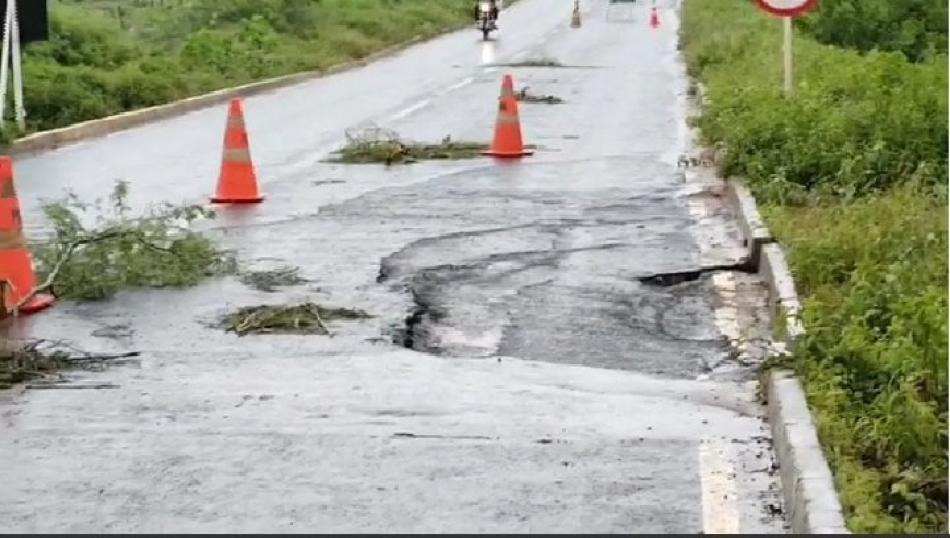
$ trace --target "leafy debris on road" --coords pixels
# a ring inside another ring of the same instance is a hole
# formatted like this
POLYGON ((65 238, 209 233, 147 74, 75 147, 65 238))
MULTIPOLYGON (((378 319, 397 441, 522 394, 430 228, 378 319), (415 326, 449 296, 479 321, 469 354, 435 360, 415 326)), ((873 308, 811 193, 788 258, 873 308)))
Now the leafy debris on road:
POLYGON ((244 307, 225 317, 223 325, 227 332, 233 332, 239 336, 251 334, 286 334, 309 335, 329 335, 330 331, 326 323, 335 320, 356 320, 367 319, 372 317, 362 310, 321 306, 313 303, 304 303, 297 305, 264 305, 244 307))
POLYGON ((62 342, 39 339, 25 341, 0 341, 0 389, 7 389, 16 384, 36 380, 44 380, 42 384, 61 383, 67 381, 60 377, 54 377, 58 371, 74 368, 98 369, 107 364, 140 356, 140 352, 132 352, 112 354, 97 354, 79 350, 62 342))
POLYGON ((517 101, 532 104, 549 104, 553 105, 558 104, 563 104, 565 101, 559 97, 552 95, 535 95, 528 92, 529 88, 526 87, 516 92, 517 101))
POLYGON ((22 382, 47 376, 66 366, 68 355, 61 352, 47 354, 39 352, 27 345, 21 348, 8 345, 0 350, 0 389, 5 389, 22 382))
POLYGON ((353 164, 385 163, 386 165, 399 164, 408 164, 426 160, 451 160, 475 158, 481 156, 481 152, 489 148, 487 144, 474 142, 454 141, 447 135, 441 142, 436 144, 415 142, 403 139, 395 131, 373 127, 353 132, 346 132, 346 145, 332 156, 330 162, 353 164))
POLYGON ((200 206, 181 207, 165 205, 154 208, 145 216, 133 216, 128 201, 128 183, 119 181, 108 200, 87 205, 71 195, 66 201, 45 205, 44 212, 53 229, 50 236, 35 247, 33 253, 42 282, 7 310, 0 307, 0 318, 13 314, 37 294, 48 292, 60 297, 82 300, 104 299, 125 288, 142 287, 182 287, 194 285, 206 277, 233 271, 235 267, 234 259, 218 249, 209 238, 190 229, 191 224, 199 219, 213 218, 213 214, 200 206), (96 226, 87 226, 86 222, 94 222, 96 226))
POLYGON ((120 386, 112 383, 84 384, 71 384, 65 381, 57 381, 59 382, 35 383, 26 385, 27 390, 108 390, 121 388, 120 386))
POLYGON ((247 286, 265 292, 272 293, 278 290, 276 288, 294 286, 306 283, 310 281, 299 276, 299 267, 285 266, 266 271, 256 271, 243 273, 240 277, 241 282, 247 286))

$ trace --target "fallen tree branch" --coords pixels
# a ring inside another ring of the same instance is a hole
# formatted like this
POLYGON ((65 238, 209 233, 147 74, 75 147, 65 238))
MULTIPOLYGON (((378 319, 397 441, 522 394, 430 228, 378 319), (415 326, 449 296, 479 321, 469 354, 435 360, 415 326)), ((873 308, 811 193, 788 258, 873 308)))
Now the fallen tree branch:
POLYGON ((137 351, 121 353, 93 353, 75 348, 67 343, 42 339, 33 339, 26 341, 12 341, 9 348, 0 350, 0 388, 7 388, 14 384, 35 381, 47 385, 58 383, 65 379, 56 372, 75 368, 89 368, 119 360, 138 357, 142 354, 137 351), (57 381, 42 381, 51 379, 57 381))
POLYGON ((198 219, 215 217, 211 211, 198 205, 179 207, 167 204, 142 216, 132 216, 127 201, 128 183, 119 181, 107 203, 98 199, 92 207, 82 203, 72 194, 66 200, 44 206, 44 212, 52 227, 50 239, 33 248, 33 259, 42 282, 31 289, 23 285, 17 290, 10 281, 0 281, 0 317, 20 315, 26 306, 40 294, 49 293, 57 297, 84 300, 104 299, 125 288, 146 287, 181 287, 194 285, 206 277, 234 271, 233 262, 204 235, 191 231, 191 224, 198 219), (97 224, 92 228, 85 225, 90 209, 94 209, 97 224))
POLYGON ((6 288, 14 289, 12 285, 8 280, 0 281, 0 307, 3 307, 3 316, 10 315, 17 317, 21 309, 39 294, 46 292, 52 289, 55 284, 56 280, 63 268, 72 258, 78 249, 88 245, 119 238, 132 238, 145 247, 160 252, 180 258, 179 254, 172 249, 160 246, 151 241, 139 230, 111 230, 98 234, 73 240, 67 244, 43 283, 33 288, 25 295, 10 309, 5 309, 6 288))
POLYGON ((70 357, 65 360, 72 364, 79 364, 93 362, 102 362, 126 359, 140 357, 142 352, 127 352, 129 353, 113 354, 93 354, 82 357, 70 357))
POLYGON ((56 279, 63 267, 72 257, 75 251, 80 247, 85 245, 116 238, 129 233, 128 231, 114 230, 91 237, 86 237, 74 240, 69 243, 42 284, 36 286, 19 300, 6 314, 11 314, 16 318, 19 314, 19 310, 39 294, 48 291, 54 284, 56 279))
POLYGON ((311 303, 293 305, 265 305, 245 307, 225 316, 222 320, 222 328, 239 336, 251 334, 309 334, 333 336, 327 324, 326 320, 360 320, 372 317, 364 311, 344 308, 326 307, 311 303))
POLYGON ((108 383, 88 385, 56 384, 46 384, 40 383, 38 384, 29 384, 24 388, 31 390, 101 390, 120 389, 119 385, 108 383))

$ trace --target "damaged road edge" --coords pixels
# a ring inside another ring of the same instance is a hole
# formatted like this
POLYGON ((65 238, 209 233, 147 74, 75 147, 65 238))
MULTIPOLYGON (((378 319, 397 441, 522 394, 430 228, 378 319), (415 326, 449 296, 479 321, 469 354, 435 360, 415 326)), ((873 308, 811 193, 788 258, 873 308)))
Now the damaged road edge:
MULTIPOLYGON (((792 532, 796 534, 851 534, 846 526, 840 502, 831 472, 820 445, 802 385, 792 372, 781 370, 768 370, 762 378, 763 390, 767 398, 767 415, 773 438, 775 455, 780 466, 784 501, 792 532)), ((799 318, 800 302, 795 291, 793 278, 781 248, 776 242, 760 216, 755 199, 742 183, 730 179, 727 183, 727 201, 734 210, 755 268, 767 283, 773 324, 782 324, 786 348, 792 345, 805 333, 799 318)))

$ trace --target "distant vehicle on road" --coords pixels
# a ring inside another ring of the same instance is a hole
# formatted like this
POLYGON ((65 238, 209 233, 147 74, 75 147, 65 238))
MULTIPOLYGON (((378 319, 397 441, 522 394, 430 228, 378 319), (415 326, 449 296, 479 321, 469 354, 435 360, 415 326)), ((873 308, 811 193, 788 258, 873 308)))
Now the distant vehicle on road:
POLYGON ((484 41, 489 40, 491 32, 497 30, 497 18, 500 7, 500 2, 493 2, 489 0, 480 0, 478 3, 478 9, 477 28, 482 32, 484 41))

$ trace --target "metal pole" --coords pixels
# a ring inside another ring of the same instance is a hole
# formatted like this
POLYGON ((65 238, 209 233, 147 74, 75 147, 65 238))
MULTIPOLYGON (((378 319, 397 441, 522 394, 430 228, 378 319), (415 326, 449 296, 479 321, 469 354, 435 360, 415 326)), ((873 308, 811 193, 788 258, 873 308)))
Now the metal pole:
POLYGON ((8 0, 13 7, 13 16, 11 37, 13 56, 13 69, 15 111, 17 124, 21 133, 26 130, 25 118, 26 114, 24 104, 22 72, 21 67, 21 55, 20 36, 16 5, 16 0, 8 0))
POLYGON ((17 125, 22 133, 26 130, 25 118, 26 114, 24 102, 21 54, 20 32, 16 7, 16 0, 10 0, 14 7, 14 16, 12 24, 13 26, 11 34, 13 57, 13 66, 14 92, 16 117, 17 125))
POLYGON ((792 95, 793 91, 793 29, 791 17, 783 17, 784 33, 784 91, 786 96, 792 95))
POLYGON ((4 116, 8 86, 9 47, 11 34, 12 11, 13 7, 12 2, 8 2, 4 20, 4 28, 2 50, 0 53, 0 130, 3 130, 5 126, 4 116))

